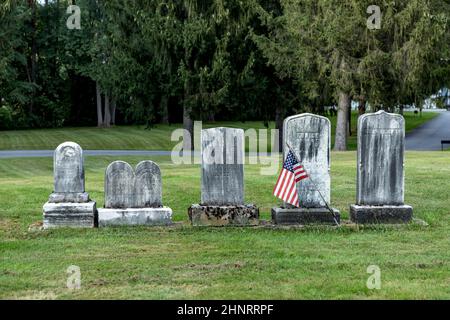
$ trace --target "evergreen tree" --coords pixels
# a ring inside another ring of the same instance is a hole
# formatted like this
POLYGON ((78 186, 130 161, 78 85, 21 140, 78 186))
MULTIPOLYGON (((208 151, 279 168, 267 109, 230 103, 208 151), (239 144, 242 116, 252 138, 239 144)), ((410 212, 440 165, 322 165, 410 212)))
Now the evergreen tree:
POLYGON ((338 106, 338 115, 334 149, 339 150, 346 150, 351 97, 361 97, 380 107, 410 100, 412 95, 419 96, 430 95, 436 87, 428 77, 436 67, 435 63, 443 52, 439 44, 445 35, 448 16, 448 6, 444 0, 423 1, 419 0, 385 3, 381 8, 382 14, 381 29, 370 30, 367 26, 367 9, 373 2, 357 0, 346 1, 312 0, 281 0, 283 15, 275 18, 266 12, 261 12, 261 18, 271 28, 268 36, 260 36, 255 38, 271 64, 275 66, 280 76, 294 76, 302 88, 302 92, 312 105, 324 99, 320 99, 322 88, 330 86, 338 106), (389 89, 395 83, 394 90, 389 89))

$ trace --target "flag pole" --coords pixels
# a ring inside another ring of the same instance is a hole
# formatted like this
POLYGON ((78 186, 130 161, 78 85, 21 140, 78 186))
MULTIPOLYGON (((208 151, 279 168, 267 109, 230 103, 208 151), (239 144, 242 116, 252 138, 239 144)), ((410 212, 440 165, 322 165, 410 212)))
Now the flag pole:
MULTIPOLYGON (((340 225, 338 221, 336 215, 334 211, 329 205, 322 194, 317 185, 308 172, 306 172, 306 168, 303 167, 305 171, 308 175, 309 178, 313 184, 316 190, 317 191, 324 202, 327 209, 329 210, 333 217, 334 221, 338 226, 340 225)), ((289 143, 286 142, 286 144, 289 149, 292 153, 298 162, 301 163, 297 156, 289 144, 289 143)))

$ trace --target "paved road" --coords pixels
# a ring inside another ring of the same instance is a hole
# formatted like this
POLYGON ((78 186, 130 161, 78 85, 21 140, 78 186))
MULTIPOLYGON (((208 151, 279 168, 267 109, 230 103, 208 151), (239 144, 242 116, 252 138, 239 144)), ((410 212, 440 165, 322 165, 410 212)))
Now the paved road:
MULTIPOLYGON (((450 112, 446 111, 447 112, 442 112, 439 116, 429 121, 417 128, 412 131, 406 135, 406 144, 405 146, 406 150, 433 151, 441 150, 441 140, 450 140, 450 112)), ((450 145, 448 145, 443 147, 449 149, 450 145)))
MULTIPOLYGON (((170 156, 171 152, 169 151, 155 151, 133 150, 83 150, 84 155, 89 156, 170 156)), ((6 151, 0 151, 0 158, 10 158, 33 157, 53 157, 54 150, 8 150, 6 151)))
MULTIPOLYGON (((86 156, 171 156, 171 151, 163 151, 159 150, 155 151, 137 150, 83 150, 83 154, 86 156)), ((7 150, 3 151, 0 151, 0 158, 14 158, 37 157, 53 157, 54 151, 52 150, 7 150)), ((251 156, 255 156, 258 155, 255 152, 245 153, 251 156)), ((268 156, 268 154, 262 152, 258 154, 260 156, 268 156)), ((199 152, 194 152, 194 156, 199 156, 199 152)))
MULTIPOLYGON (((406 137, 406 150, 411 150, 430 151, 441 150, 441 146, 440 141, 444 139, 450 140, 450 112, 442 112, 439 116, 410 132, 406 137)), ((84 150, 84 154, 87 156, 170 156, 171 152, 167 151, 125 150, 84 150)), ((5 151, 0 151, 0 158, 42 157, 52 157, 54 150, 7 150, 5 151)), ((264 156, 267 154, 260 154, 264 156)))

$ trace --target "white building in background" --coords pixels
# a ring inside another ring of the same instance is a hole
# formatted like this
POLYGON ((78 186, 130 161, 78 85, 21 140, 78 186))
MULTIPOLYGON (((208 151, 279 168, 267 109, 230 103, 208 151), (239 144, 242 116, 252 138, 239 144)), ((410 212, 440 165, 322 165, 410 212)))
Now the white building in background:
POLYGON ((450 108, 450 90, 447 88, 443 88, 439 90, 437 94, 433 95, 429 98, 424 101, 423 109, 434 109, 438 108, 436 101, 436 100, 441 99, 443 99, 443 104, 444 108, 450 108))
POLYGON ((442 97, 444 98, 444 104, 446 108, 450 108, 450 89, 448 88, 444 88, 440 90, 438 94, 442 97))

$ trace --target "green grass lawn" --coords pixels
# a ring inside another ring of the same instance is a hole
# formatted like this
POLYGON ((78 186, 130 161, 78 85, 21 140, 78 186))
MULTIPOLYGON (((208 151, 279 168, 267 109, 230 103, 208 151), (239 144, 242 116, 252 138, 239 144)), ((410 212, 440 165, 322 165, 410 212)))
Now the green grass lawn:
MULTIPOLYGON (((85 150, 105 150, 112 149, 135 150, 171 150, 177 142, 171 142, 170 139, 172 131, 182 126, 179 123, 172 125, 158 125, 150 130, 145 130, 145 126, 120 126, 108 129, 94 128, 72 128, 25 130, 13 131, 0 131, 0 150, 37 150, 41 149, 50 150, 54 149, 61 143, 65 141, 73 141, 79 143, 85 150)), ((437 113, 424 112, 421 117, 417 116, 410 112, 405 112, 406 126, 406 130, 409 131, 427 121, 438 115, 437 113)), ((258 129, 264 129, 263 123, 254 121, 245 123, 237 122, 228 122, 206 123, 202 126, 205 128, 223 126, 247 129, 251 128, 258 129)), ((349 150, 356 150, 356 136, 357 114, 355 111, 352 115, 352 128, 354 134, 349 139, 349 150)), ((336 117, 331 117, 332 127, 332 143, 334 143, 334 136, 336 117)), ((270 123, 270 128, 274 128, 274 123, 270 123)))
MULTIPOLYGON (((302 229, 236 228, 191 228, 187 221, 187 207, 200 200, 200 174, 198 165, 174 167, 167 157, 153 157, 162 168, 164 203, 174 209, 174 218, 180 224, 167 228, 133 227, 82 230, 62 229, 47 231, 29 231, 28 226, 42 220, 42 206, 52 190, 52 158, 0 159, 0 298, 99 299, 121 298, 178 299, 326 299, 330 298, 345 299, 450 299, 450 210, 448 206, 448 194, 450 182, 449 152, 408 152, 406 156, 406 203, 414 206, 414 217, 425 220, 430 226, 415 224, 396 227, 388 226, 360 227, 345 225, 338 229, 330 227, 310 227, 302 229), (82 282, 80 290, 71 291, 66 288, 66 270, 71 264, 81 267, 82 282), (368 290, 365 284, 369 275, 365 271, 369 265, 377 265, 381 268, 382 290, 368 290)), ((348 205, 355 202, 356 152, 332 153, 332 204, 341 210, 344 219, 348 219, 348 205)), ((245 175, 247 201, 256 203, 261 209, 263 219, 269 219, 270 208, 279 202, 271 195, 276 176, 260 176, 260 165, 247 165, 245 175)), ((103 176, 106 165, 117 158, 111 157, 86 157, 86 188, 100 208, 103 204, 103 176)), ((134 165, 145 158, 139 157, 121 157, 134 165)))

